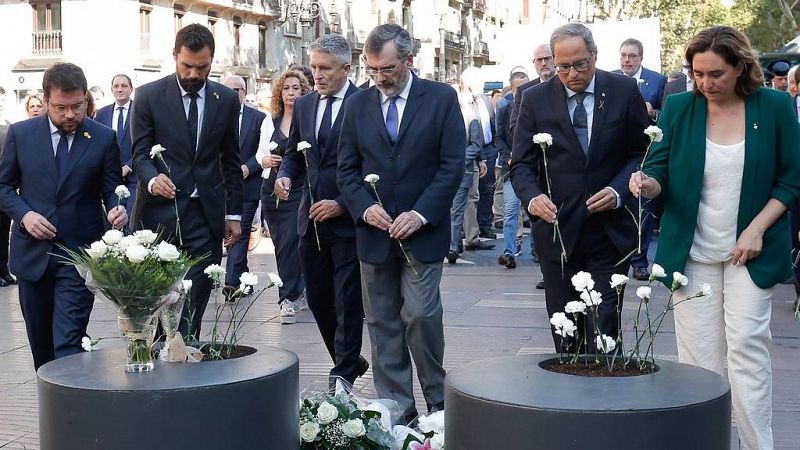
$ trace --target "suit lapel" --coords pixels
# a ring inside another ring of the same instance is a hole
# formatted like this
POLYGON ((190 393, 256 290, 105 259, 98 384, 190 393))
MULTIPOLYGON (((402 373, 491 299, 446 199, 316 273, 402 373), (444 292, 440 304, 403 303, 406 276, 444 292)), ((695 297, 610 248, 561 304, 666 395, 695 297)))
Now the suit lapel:
POLYGON ((217 111, 219 107, 220 100, 216 92, 216 88, 212 86, 210 81, 206 81, 203 118, 198 145, 194 157, 196 161, 197 154, 204 148, 204 144, 208 137, 208 135, 212 129, 213 120, 217 115, 217 111))
MULTIPOLYGON (((742 177, 742 183, 740 195, 740 204, 747 205, 754 205, 757 190, 752 186, 751 181, 757 179, 758 171, 758 147, 760 143, 759 134, 764 132, 760 126, 759 105, 759 92, 755 94, 745 97, 745 146, 744 165, 742 177)), ((748 225, 747 218, 749 212, 747 208, 739 207, 738 230, 740 232, 748 225)))
MULTIPOLYGON (((373 121, 375 126, 388 149, 393 147, 390 141, 386 127, 381 106, 381 95, 377 88, 373 86, 371 89, 370 95, 371 99, 369 102, 369 110, 367 114, 373 121)), ((409 108, 407 104, 405 108, 409 108)))
POLYGON ((350 95, 351 95, 359 90, 354 84, 348 81, 348 88, 339 106, 339 110, 336 118, 333 122, 329 135, 330 137, 324 149, 322 149, 322 156, 323 158, 329 153, 332 148, 338 147, 338 138, 344 113, 344 105, 350 95))
MULTIPOLYGON (((195 147, 196 143, 191 143, 190 131, 188 124, 186 112, 184 108, 182 95, 175 76, 171 75, 165 79, 166 83, 166 106, 170 116, 175 118, 174 125, 177 129, 179 134, 183 134, 187 144, 185 150, 192 160, 195 155, 195 147)), ((159 141, 155 143, 161 144, 159 141)))
POLYGON ((240 149, 244 148, 244 143, 245 137, 242 135, 246 136, 253 116, 252 111, 248 111, 249 107, 243 105, 242 110, 241 125, 239 128, 239 133, 238 140, 240 149))
POLYGON ((591 138, 587 152, 587 166, 592 156, 595 151, 601 136, 605 119, 607 107, 606 103, 607 95, 606 97, 605 87, 607 79, 605 74, 596 70, 594 92, 594 99, 593 118, 591 138))
POLYGON ((91 134, 87 131, 82 122, 76 130, 71 147, 69 149, 67 167, 64 174, 60 177, 58 187, 59 191, 71 172, 85 153, 89 142, 91 139, 91 134))
MULTIPOLYGON (((123 137, 120 141, 124 140, 126 135, 129 133, 130 128, 130 124, 132 116, 131 114, 133 106, 133 102, 132 99, 127 110, 127 115, 125 118, 123 129, 123 137)), ((113 115, 112 113, 112 117, 113 119, 113 115)))
POLYGON ((309 121, 307 126, 310 127, 310 131, 308 133, 311 137, 311 142, 312 148, 319 152, 320 155, 322 153, 318 148, 317 136, 316 129, 316 117, 320 100, 321 100, 321 95, 316 91, 312 94, 314 101, 309 101, 307 107, 309 110, 306 114, 311 120, 309 121))
MULTIPOLYGON (((412 122, 415 115, 424 102, 423 101, 423 96, 426 92, 424 87, 420 81, 412 74, 410 75, 413 79, 407 102, 405 106, 401 123, 398 135, 397 143, 399 143, 412 122)), ((387 138, 388 140, 388 132, 386 132, 387 138)), ((384 130, 386 128, 384 123, 384 130)))
POLYGON ((564 134, 568 139, 569 143, 565 145, 568 149, 573 150, 573 153, 579 154, 585 161, 586 156, 582 150, 578 139, 574 129, 567 105, 566 89, 559 79, 551 80, 553 101, 549 105, 553 105, 558 116, 557 121, 561 127, 564 134))

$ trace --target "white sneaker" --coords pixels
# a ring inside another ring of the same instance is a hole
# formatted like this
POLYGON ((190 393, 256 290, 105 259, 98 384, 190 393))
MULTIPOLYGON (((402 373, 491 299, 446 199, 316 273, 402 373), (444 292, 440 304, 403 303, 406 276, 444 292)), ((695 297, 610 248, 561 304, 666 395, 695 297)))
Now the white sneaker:
POLYGON ((301 292, 297 298, 295 299, 294 304, 295 311, 299 312, 300 311, 307 310, 308 308, 308 303, 306 298, 304 292, 301 292))
POLYGON ((280 324, 293 324, 296 322, 295 311, 293 303, 289 301, 284 301, 280 307, 280 324))

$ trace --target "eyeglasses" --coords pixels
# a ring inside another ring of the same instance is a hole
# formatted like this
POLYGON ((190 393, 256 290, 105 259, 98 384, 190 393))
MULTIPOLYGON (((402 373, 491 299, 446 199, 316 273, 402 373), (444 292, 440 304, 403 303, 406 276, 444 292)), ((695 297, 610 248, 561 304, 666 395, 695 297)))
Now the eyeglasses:
POLYGON ((398 67, 399 67, 403 64, 403 60, 396 65, 392 67, 375 68, 367 66, 365 69, 368 75, 373 76, 377 75, 379 73, 383 75, 390 75, 396 71, 398 67))
POLYGON ((547 56, 545 57, 535 58, 533 61, 534 64, 538 64, 547 62, 552 61, 553 57, 551 56, 547 56))
POLYGON ((635 53, 621 53, 620 56, 621 59, 630 59, 632 60, 640 58, 640 55, 639 55, 635 53))
POLYGON ((569 73, 573 67, 577 72, 582 72, 588 70, 590 65, 591 57, 586 59, 578 61, 572 64, 557 64, 555 67, 557 72, 563 74, 569 73))
POLYGON ((61 105, 53 104, 48 102, 48 105, 52 107, 55 112, 60 115, 65 115, 68 111, 72 111, 75 114, 81 113, 85 111, 87 105, 86 101, 82 101, 82 102, 71 105, 61 105))

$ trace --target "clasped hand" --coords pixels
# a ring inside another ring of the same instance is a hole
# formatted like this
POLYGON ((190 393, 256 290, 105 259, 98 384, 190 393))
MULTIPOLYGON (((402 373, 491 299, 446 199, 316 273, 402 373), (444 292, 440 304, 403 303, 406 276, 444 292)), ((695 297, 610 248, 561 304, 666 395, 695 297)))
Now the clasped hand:
POLYGON ((365 219, 368 224, 372 226, 388 232, 390 237, 394 239, 406 239, 422 227, 423 223, 419 216, 415 213, 411 211, 402 212, 397 218, 392 219, 381 205, 375 203, 365 211, 365 219))

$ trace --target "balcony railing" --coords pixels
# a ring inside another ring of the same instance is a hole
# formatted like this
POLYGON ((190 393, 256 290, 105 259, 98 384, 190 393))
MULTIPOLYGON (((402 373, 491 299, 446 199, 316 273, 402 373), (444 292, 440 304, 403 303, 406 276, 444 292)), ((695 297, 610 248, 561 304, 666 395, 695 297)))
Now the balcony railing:
POLYGON ((464 42, 459 35, 453 32, 445 32, 445 46, 448 48, 459 51, 463 51, 465 47, 465 43, 464 42))
POLYGON ((36 31, 32 33, 33 49, 33 55, 38 56, 43 56, 62 55, 62 35, 61 30, 53 30, 51 31, 36 31))
POLYGON ((145 56, 149 56, 151 53, 151 33, 140 33, 140 49, 141 55, 145 56))
POLYGON ((482 41, 476 41, 472 48, 472 54, 474 57, 478 57, 489 58, 489 52, 487 43, 482 41))

